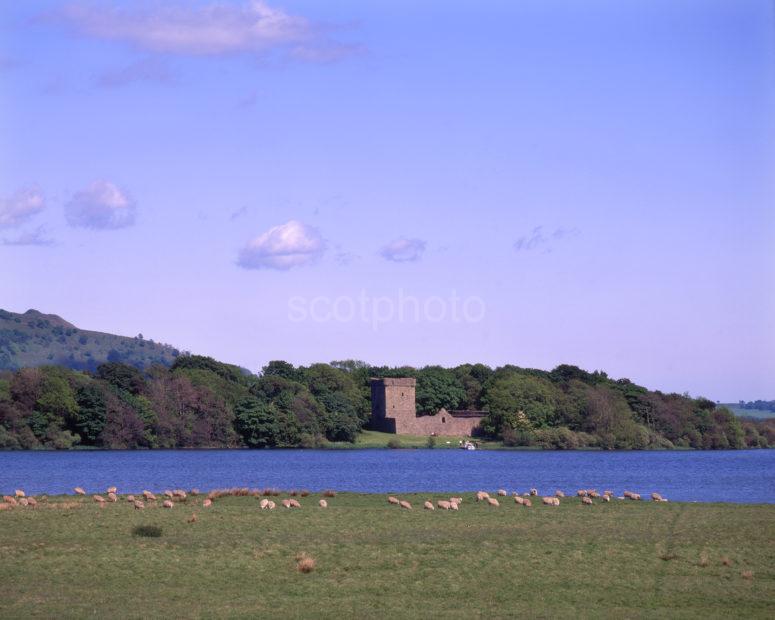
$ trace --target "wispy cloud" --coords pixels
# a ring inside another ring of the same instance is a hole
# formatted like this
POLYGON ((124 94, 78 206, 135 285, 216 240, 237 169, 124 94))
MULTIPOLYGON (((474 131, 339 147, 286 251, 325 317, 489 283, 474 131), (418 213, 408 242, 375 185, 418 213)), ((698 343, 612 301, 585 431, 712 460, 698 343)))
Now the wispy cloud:
POLYGON ((426 242, 419 239, 414 239, 400 238, 392 241, 381 248, 380 255, 387 260, 395 262, 411 262, 418 261, 422 256, 426 248, 426 242))
POLYGON ((311 263, 317 260, 325 252, 325 242, 317 229, 295 220, 292 220, 284 224, 270 229, 246 244, 239 253, 238 264, 245 269, 267 269, 286 270, 311 263))
POLYGON ((47 16, 75 29, 78 33, 97 38, 127 42, 142 50, 173 54, 198 55, 263 54, 278 52, 303 60, 317 62, 332 60, 350 52, 348 46, 329 40, 321 26, 302 16, 293 15, 259 0, 245 3, 196 5, 192 3, 156 4, 139 8, 130 4, 128 9, 108 8, 101 4, 77 2, 47 16))
POLYGON ((235 106, 236 109, 246 109, 254 107, 258 101, 258 95, 256 91, 252 91, 237 102, 235 106))
POLYGON ((87 189, 77 192, 65 206, 65 214, 67 221, 71 226, 89 228, 99 230, 117 229, 130 226, 135 223, 136 209, 136 204, 127 194, 111 182, 100 180, 92 183, 87 189))
POLYGON ((7 246, 50 246, 54 244, 54 240, 46 235, 46 231, 44 226, 38 226, 35 230, 24 233, 15 238, 3 238, 2 245, 7 246))
POLYGON ((242 207, 234 211, 230 215, 230 221, 234 221, 242 217, 248 213, 248 209, 247 206, 242 206, 242 207))
POLYGON ((43 195, 38 189, 32 188, 18 190, 9 198, 0 200, 0 228, 11 228, 19 226, 27 222, 34 216, 45 209, 45 201, 43 195))
POLYGON ((121 68, 105 72, 96 79, 96 85, 105 88, 114 88, 124 86, 136 82, 153 82, 161 84, 168 84, 174 82, 174 77, 168 66, 158 58, 146 58, 121 68))
POLYGON ((554 246, 554 242, 558 242, 565 239, 579 235, 578 229, 572 228, 559 227, 550 233, 544 233, 542 226, 538 226, 528 235, 520 237, 514 244, 514 249, 519 252, 522 251, 528 251, 539 250, 543 252, 551 252, 554 246))

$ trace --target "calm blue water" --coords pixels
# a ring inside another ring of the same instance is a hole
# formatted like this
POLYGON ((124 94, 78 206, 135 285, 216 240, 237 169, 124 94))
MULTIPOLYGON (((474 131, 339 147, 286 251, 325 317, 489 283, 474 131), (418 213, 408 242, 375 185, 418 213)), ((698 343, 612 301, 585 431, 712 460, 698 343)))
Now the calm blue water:
POLYGON ((20 487, 33 494, 70 492, 75 485, 96 493, 116 484, 121 492, 175 488, 271 487, 370 492, 465 491, 502 488, 523 492, 534 486, 542 493, 551 493, 557 488, 572 492, 579 488, 610 488, 618 494, 625 489, 643 493, 658 491, 673 501, 727 501, 749 503, 775 503, 775 450, 664 452, 547 452, 435 450, 349 450, 345 451, 309 450, 261 450, 38 452, 0 452, 0 491, 4 494, 20 487))

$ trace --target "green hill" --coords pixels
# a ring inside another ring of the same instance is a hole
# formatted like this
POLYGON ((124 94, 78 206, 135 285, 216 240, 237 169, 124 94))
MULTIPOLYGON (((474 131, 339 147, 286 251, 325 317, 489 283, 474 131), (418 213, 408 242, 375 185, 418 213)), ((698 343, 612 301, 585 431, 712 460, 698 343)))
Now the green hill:
POLYGON ((744 408, 737 404, 733 404, 723 404, 720 406, 725 406, 731 410, 736 416, 745 418, 766 419, 775 418, 775 411, 765 409, 753 408, 744 408))
POLYGON ((139 336, 134 338, 80 329, 56 315, 47 314, 31 309, 22 314, 0 310, 0 370, 15 370, 20 368, 56 365, 78 370, 94 370, 101 364, 109 361, 123 363, 140 368, 156 364, 170 366, 179 354, 178 350, 168 345, 146 340, 139 336))

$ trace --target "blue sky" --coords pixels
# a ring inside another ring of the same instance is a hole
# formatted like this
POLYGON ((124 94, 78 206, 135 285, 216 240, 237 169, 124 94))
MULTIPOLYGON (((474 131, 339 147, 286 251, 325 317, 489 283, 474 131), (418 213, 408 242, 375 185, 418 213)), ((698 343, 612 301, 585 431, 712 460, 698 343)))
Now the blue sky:
POLYGON ((350 358, 390 364, 510 363, 547 369, 564 362, 632 379, 649 387, 725 400, 775 398, 775 9, 771 2, 306 2, 281 0, 267 3, 41 2, 8 3, 0 12, 0 307, 57 313, 83 328, 150 337, 256 370, 272 358, 301 363, 350 358))

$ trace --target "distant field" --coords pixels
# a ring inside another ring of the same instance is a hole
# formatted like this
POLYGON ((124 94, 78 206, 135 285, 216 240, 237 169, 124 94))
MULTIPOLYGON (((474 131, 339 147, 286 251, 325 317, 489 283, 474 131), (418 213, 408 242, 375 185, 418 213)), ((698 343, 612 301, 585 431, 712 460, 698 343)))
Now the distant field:
POLYGON ((168 510, 155 507, 136 512, 126 500, 101 509, 89 498, 55 497, 36 507, 0 511, 0 600, 5 618, 38 617, 288 617, 569 617, 772 618, 775 614, 775 505, 692 504, 617 501, 587 507, 570 497, 558 507, 519 508, 507 497, 498 509, 476 503, 468 492, 459 512, 421 510, 425 494, 403 496, 415 505, 411 512, 388 504, 382 495, 339 494, 326 510, 317 507, 319 496, 301 498, 302 510, 261 511, 254 496, 218 498, 210 509, 201 508, 201 497, 168 510), (314 559, 314 571, 303 575, 296 567, 302 553, 314 559), (158 538, 132 534, 141 525, 147 535, 160 527, 158 538))
POLYGON ((775 412, 759 409, 745 409, 733 404, 723 404, 728 408, 737 416, 742 417, 747 417, 763 419, 775 418, 775 412))

